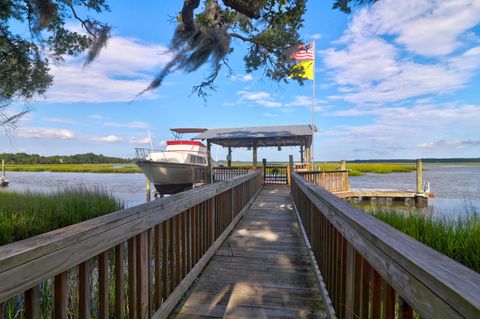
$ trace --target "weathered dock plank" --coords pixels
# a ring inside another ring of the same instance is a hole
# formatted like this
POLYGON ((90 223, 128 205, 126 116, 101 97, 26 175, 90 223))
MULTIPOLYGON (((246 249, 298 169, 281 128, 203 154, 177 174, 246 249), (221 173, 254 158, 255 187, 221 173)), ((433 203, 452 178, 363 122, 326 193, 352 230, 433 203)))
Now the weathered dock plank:
POLYGON ((265 187, 243 219, 220 248, 200 276, 196 285, 171 317, 180 318, 287 318, 322 318, 326 317, 318 284, 314 276, 306 248, 302 239, 297 221, 293 212, 288 188, 279 186, 265 187))

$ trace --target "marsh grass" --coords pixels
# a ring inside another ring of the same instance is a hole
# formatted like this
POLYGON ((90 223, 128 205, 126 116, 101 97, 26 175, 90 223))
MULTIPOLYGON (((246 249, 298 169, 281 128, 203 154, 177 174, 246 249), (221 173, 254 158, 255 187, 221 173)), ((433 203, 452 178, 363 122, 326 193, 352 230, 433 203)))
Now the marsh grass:
POLYGON ((19 193, 11 192, 0 192, 0 245, 3 245, 28 238, 56 229, 70 225, 116 211, 123 208, 124 204, 118 200, 110 193, 99 188, 91 189, 84 187, 78 187, 74 188, 65 188, 54 193, 48 194, 19 193))
MULTIPOLYGON (((404 172, 411 172, 416 170, 415 164, 411 163, 350 163, 346 162, 346 168, 350 171, 349 174, 351 176, 358 176, 363 175, 366 173, 371 173, 382 174, 404 172)), ((335 170, 340 169, 340 162, 315 162, 315 168, 323 170, 335 170)), ((253 163, 243 162, 233 162, 232 165, 235 166, 251 166, 253 163)), ((261 167, 262 163, 259 163, 260 168, 261 167)), ((287 164, 285 161, 283 164, 287 164)))
POLYGON ((422 214, 415 211, 405 212, 397 211, 386 208, 379 210, 367 210, 372 215, 402 232, 408 235, 477 272, 480 272, 480 215, 473 207, 465 206, 465 213, 455 217, 439 216, 435 216, 435 213, 429 214, 422 214))
MULTIPOLYGON (((406 164, 388 163, 347 163, 346 168, 350 171, 349 174, 351 176, 359 176, 367 173, 386 174, 390 173, 407 172, 411 172, 416 170, 415 164, 411 164, 405 163, 406 164)), ((335 162, 320 162, 315 163, 315 167, 320 167, 321 170, 334 170, 340 168, 340 164, 335 162)))
POLYGON ((40 172, 44 171, 53 172, 92 173, 142 173, 139 167, 132 163, 130 164, 121 163, 119 164, 6 164, 6 171, 40 172))

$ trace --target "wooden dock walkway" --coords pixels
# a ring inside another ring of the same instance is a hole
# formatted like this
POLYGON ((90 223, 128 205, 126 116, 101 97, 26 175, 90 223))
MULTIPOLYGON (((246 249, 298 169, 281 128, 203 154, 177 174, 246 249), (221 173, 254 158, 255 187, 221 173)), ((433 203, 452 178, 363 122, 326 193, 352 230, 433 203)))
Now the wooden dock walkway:
POLYGON ((266 186, 261 192, 244 217, 223 244, 199 277, 198 281, 184 301, 177 308, 172 317, 181 318, 280 318, 326 318, 319 288, 292 206, 289 187, 275 186, 266 186))

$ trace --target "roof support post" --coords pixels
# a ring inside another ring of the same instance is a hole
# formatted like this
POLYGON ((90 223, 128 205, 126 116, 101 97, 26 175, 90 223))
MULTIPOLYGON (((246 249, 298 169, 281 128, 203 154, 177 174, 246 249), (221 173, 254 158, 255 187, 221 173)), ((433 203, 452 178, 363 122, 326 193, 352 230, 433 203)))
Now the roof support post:
POLYGON ((211 148, 211 143, 208 139, 207 141, 207 160, 208 164, 207 179, 207 183, 212 183, 212 165, 211 148))
POLYGON ((253 167, 257 168, 257 146, 256 141, 254 141, 252 149, 253 157, 253 167))
POLYGON ((304 152, 303 145, 300 145, 300 162, 303 163, 304 163, 304 152))
POLYGON ((230 167, 232 162, 232 149, 229 145, 228 149, 227 162, 228 167, 230 167))
POLYGON ((310 149, 310 143, 308 143, 308 138, 306 138, 305 151, 305 153, 306 163, 310 163, 311 162, 310 149))

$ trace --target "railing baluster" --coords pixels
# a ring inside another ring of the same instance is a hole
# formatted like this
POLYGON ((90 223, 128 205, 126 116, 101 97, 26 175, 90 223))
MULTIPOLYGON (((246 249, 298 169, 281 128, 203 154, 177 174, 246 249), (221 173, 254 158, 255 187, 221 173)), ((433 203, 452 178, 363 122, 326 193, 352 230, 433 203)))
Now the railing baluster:
POLYGON ((147 266, 148 296, 147 300, 148 310, 148 317, 150 317, 153 312, 154 308, 154 299, 153 295, 154 293, 153 289, 154 277, 152 266, 153 256, 154 234, 154 228, 149 228, 147 236, 147 266))
POLYGON ((162 302, 161 279, 161 224, 155 226, 154 231, 154 253, 155 275, 154 298, 154 308, 155 310, 159 308, 162 302))
POLYGON ((135 246, 136 239, 135 237, 128 239, 128 302, 129 310, 128 308, 129 319, 137 319, 137 303, 136 299, 137 295, 136 290, 137 286, 136 281, 136 272, 137 274, 136 267, 136 244, 135 246))
MULTIPOLYGON (((40 319, 40 293, 39 286, 35 286, 25 292, 25 318, 28 319, 40 319)), ((4 305, 0 304, 0 307, 2 310, 0 310, 0 319, 3 319, 3 314, 2 316, 1 311, 3 310, 3 306, 4 305)))
POLYGON ((364 259, 363 260, 362 269, 362 273, 361 304, 361 314, 360 318, 369 318, 370 293, 370 284, 371 272, 371 268, 368 262, 364 259))
POLYGON ((187 267, 187 273, 191 271, 192 265, 192 216, 193 210, 191 207, 187 212, 186 218, 186 222, 187 248, 187 257, 186 261, 187 267))
POLYGON ((109 319, 109 310, 108 287, 108 277, 109 279, 108 270, 108 252, 103 252, 98 256, 99 272, 98 282, 99 290, 98 295, 99 293, 99 319, 109 319))
POLYGON ((187 228, 187 222, 186 224, 187 218, 187 214, 190 212, 187 210, 181 214, 181 218, 182 226, 181 230, 182 236, 182 265, 182 280, 183 280, 188 272, 187 257, 187 248, 188 250, 187 243, 187 235, 188 237, 187 228))
POLYGON ((355 272, 355 252, 353 247, 348 243, 346 243, 346 265, 345 270, 346 268, 345 289, 345 312, 344 314, 345 318, 351 319, 354 318, 354 308, 353 310, 355 295, 355 278, 357 274, 355 272))
POLYGON ((125 310, 124 312, 125 307, 124 300, 124 244, 120 242, 115 248, 115 318, 124 318, 125 310))
POLYGON ((175 253, 174 249, 175 245, 174 238, 174 219, 170 219, 169 222, 169 252, 168 256, 169 266, 169 292, 168 290, 169 296, 174 289, 175 283, 175 253))
POLYGON ((385 297, 386 299, 384 304, 385 314, 384 318, 387 319, 394 319, 395 317, 395 292, 393 288, 389 285, 386 282, 385 288, 386 292, 385 293, 385 297))
POLYGON ((137 296, 136 300, 137 302, 137 319, 144 319, 148 317, 148 298, 149 294, 148 289, 148 269, 147 271, 148 263, 148 231, 145 231, 136 236, 136 278, 137 290, 136 288, 137 296))
POLYGON ((175 283, 174 287, 175 287, 180 283, 181 267, 181 262, 180 258, 181 254, 181 243, 180 236, 181 238, 180 229, 181 229, 180 224, 180 217, 181 216, 177 215, 174 217, 175 223, 175 231, 174 229, 175 234, 174 238, 175 242, 175 283))
POLYGON ((91 317, 90 310, 90 260, 87 260, 79 265, 79 315, 80 319, 88 319, 91 317))
POLYGON ((162 293, 163 301, 167 298, 168 294, 168 270, 167 266, 168 256, 168 239, 167 234, 168 224, 168 220, 162 223, 162 293))
POLYGON ((54 292, 55 314, 55 319, 67 319, 67 303, 68 299, 67 286, 67 272, 63 272, 56 276, 54 280, 54 292))
POLYGON ((358 252, 355 251, 354 262, 355 263, 354 270, 354 277, 353 306, 353 316, 354 318, 358 318, 360 317, 361 305, 361 298, 362 276, 362 264, 363 260, 361 256, 358 252))
POLYGON ((410 306, 404 299, 400 297, 399 300, 399 314, 398 318, 401 319, 412 319, 413 317, 413 310, 410 306))
POLYGON ((373 270, 373 275, 372 296, 372 318, 375 319, 381 319, 381 299, 382 301, 381 294, 381 278, 377 271, 373 270))

